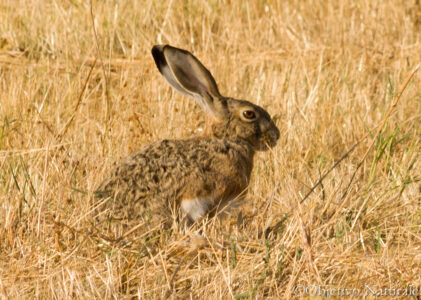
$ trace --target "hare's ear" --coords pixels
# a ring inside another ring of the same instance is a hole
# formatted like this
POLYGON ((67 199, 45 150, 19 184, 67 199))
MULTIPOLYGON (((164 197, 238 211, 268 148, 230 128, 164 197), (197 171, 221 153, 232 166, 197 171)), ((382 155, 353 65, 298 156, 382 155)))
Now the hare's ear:
POLYGON ((226 115, 227 111, 226 104, 226 100, 220 94, 216 82, 211 74, 202 64, 198 59, 189 52, 185 50, 176 48, 168 45, 157 45, 152 48, 152 54, 156 64, 160 72, 169 83, 173 87, 180 92, 194 98, 205 112, 212 115, 215 119, 223 119, 226 115))

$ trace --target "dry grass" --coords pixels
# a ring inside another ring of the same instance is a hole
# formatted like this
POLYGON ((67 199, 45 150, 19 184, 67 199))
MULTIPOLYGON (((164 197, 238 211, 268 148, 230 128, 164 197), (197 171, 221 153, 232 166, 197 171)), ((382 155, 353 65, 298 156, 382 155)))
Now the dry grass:
POLYGON ((0 5, 0 294, 4 298, 165 298, 284 298, 296 296, 294 287, 319 285, 324 288, 355 288, 366 294, 365 286, 391 288, 421 287, 421 73, 414 76, 357 173, 348 193, 344 195, 347 184, 370 145, 376 130, 407 77, 421 60, 421 7, 418 1, 375 0, 371 1, 242 1, 93 1, 93 11, 97 40, 94 36, 89 2, 79 0, 35 0, 29 1, 1 0, 0 5), (257 155, 248 200, 221 224, 211 220, 204 233, 210 244, 191 254, 181 246, 185 240, 181 231, 165 232, 153 239, 133 234, 126 237, 126 244, 106 243, 91 233, 91 193, 115 162, 133 150, 153 140, 197 135, 204 121, 198 105, 170 89, 156 70, 149 51, 155 43, 167 43, 188 49, 197 55, 214 74, 223 94, 248 99, 265 107, 274 117, 283 134, 274 151, 257 155), (301 205, 301 199, 318 179, 356 142, 366 134, 370 135, 322 183, 301 205))

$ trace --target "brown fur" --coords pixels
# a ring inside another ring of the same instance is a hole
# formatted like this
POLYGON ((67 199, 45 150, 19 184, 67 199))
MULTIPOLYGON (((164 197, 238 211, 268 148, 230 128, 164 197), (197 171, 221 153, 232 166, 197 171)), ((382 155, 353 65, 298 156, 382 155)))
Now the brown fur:
POLYGON ((141 222, 169 220, 172 211, 184 206, 192 210, 186 215, 191 223, 198 217, 215 210, 218 206, 243 195, 249 183, 255 151, 264 150, 275 145, 279 135, 279 131, 265 110, 247 101, 227 98, 220 95, 215 82, 208 70, 193 56, 186 51, 168 46, 157 46, 152 50, 158 67, 168 81, 180 91, 195 98, 208 115, 204 136, 180 140, 164 140, 152 143, 133 153, 122 161, 100 185, 97 190, 109 197, 100 208, 101 214, 108 219, 141 222), (245 110, 254 112, 256 118, 251 121, 241 116, 245 110), (184 201, 198 200, 189 205, 184 201))

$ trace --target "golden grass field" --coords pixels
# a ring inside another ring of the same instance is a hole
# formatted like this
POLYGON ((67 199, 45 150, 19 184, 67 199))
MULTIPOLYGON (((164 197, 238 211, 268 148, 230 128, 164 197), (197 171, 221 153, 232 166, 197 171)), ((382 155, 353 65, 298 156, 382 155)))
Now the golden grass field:
POLYGON ((193 299, 284 299, 310 295, 296 293, 307 286, 314 298, 352 291, 346 298, 374 297, 367 287, 384 295, 388 289, 421 295, 421 70, 416 72, 404 89, 404 84, 421 61, 421 5, 419 0, 327 1, 92 1, 73 0, 0 0, 0 296, 5 299, 152 299, 156 298, 193 299), (223 95, 249 100, 268 109, 281 131, 281 138, 274 150, 257 154, 247 200, 222 220, 210 220, 186 232, 175 229, 152 236, 128 234, 124 243, 103 241, 92 229, 92 193, 118 160, 151 141, 167 138, 180 138, 200 134, 204 121, 200 108, 193 101, 171 89, 156 69, 150 52, 152 45, 167 43, 193 52, 214 75, 223 95), (190 248, 187 237, 202 226, 206 245, 196 251, 190 248), (331 171, 306 199, 301 201, 319 179, 361 139, 360 144, 331 171))

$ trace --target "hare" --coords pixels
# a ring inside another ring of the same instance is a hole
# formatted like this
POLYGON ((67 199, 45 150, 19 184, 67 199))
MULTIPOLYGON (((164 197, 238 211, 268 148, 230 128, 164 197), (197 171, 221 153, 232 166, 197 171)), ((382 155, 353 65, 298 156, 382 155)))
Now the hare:
POLYGON ((151 143, 123 159, 97 189, 100 194, 108 196, 102 203, 100 214, 105 215, 108 219, 140 222, 140 220, 171 220, 172 212, 181 212, 185 220, 191 224, 210 214, 214 214, 219 208, 234 199, 243 197, 248 186, 253 165, 253 158, 256 151, 264 151, 275 146, 280 134, 279 130, 264 109, 245 100, 238 100, 222 96, 212 75, 195 56, 185 50, 166 45, 157 45, 152 48, 152 55, 159 71, 172 87, 182 93, 195 99, 207 116, 207 124, 203 136, 194 137, 178 140, 164 140, 151 143))

